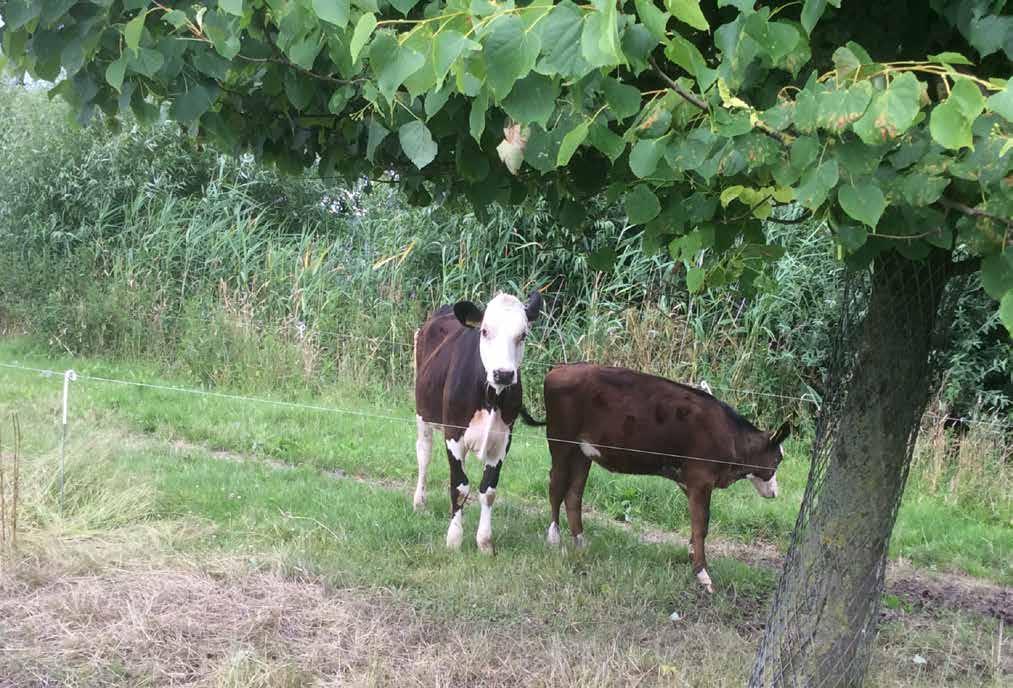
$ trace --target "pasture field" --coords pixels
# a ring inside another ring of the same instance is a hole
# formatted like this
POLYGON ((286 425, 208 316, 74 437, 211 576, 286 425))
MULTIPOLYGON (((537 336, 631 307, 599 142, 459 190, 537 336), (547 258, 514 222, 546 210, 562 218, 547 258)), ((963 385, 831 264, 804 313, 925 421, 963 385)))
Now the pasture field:
MULTIPOLYGON (((717 592, 709 598, 699 591, 688 562, 686 500, 671 483, 592 472, 587 491, 589 548, 554 551, 544 544, 548 458, 543 438, 533 429, 520 427, 502 475, 493 521, 497 555, 483 557, 474 545, 477 505, 468 504, 465 546, 456 555, 445 551, 447 466, 436 451, 430 473, 428 506, 413 514, 410 497, 415 475, 413 411, 407 390, 328 386, 319 392, 271 397, 350 413, 295 408, 84 379, 73 383, 64 506, 61 514, 56 476, 61 378, 0 367, 0 395, 5 453, 10 450, 8 411, 18 412, 24 433, 18 548, 4 550, 0 587, 0 685, 249 686, 352 685, 631 685, 730 686, 743 684, 806 480, 807 438, 791 439, 779 475, 782 498, 762 501, 745 481, 715 495, 708 549, 717 592)), ((983 495, 976 505, 918 488, 928 477, 916 466, 893 540, 891 565, 870 686, 1006 685, 1013 668, 999 617, 1010 618, 1013 542, 1008 500, 983 495)), ((53 358, 27 338, 0 340, 0 362, 129 381, 193 387, 194 381, 141 362, 87 358, 53 358)))

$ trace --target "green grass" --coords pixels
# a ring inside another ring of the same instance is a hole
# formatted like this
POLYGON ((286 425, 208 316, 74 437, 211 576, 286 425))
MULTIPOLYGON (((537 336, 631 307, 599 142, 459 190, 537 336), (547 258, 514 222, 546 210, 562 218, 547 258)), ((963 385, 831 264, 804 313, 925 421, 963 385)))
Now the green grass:
MULTIPOLYGON (((254 574, 324 585, 339 598, 349 589, 364 600, 383 594, 395 619, 384 633, 398 635, 411 617, 425 620, 419 638, 448 638, 431 666, 415 659, 408 667, 419 684, 437 684, 447 671, 465 671, 461 681, 507 686, 524 669, 528 685, 742 685, 777 572, 722 555, 710 557, 717 594, 704 596, 692 575, 685 547, 639 541, 635 532, 592 519, 589 548, 578 553, 545 547, 544 452, 537 441, 514 443, 493 522, 498 555, 483 557, 469 537, 459 553, 444 548, 446 467, 434 461, 430 506, 420 514, 412 513, 408 484, 414 477, 412 425, 318 412, 310 412, 82 380, 72 386, 65 511, 59 514, 54 472, 61 379, 0 369, 0 413, 17 408, 24 421, 27 483, 25 553, 39 562, 37 570, 19 575, 20 584, 46 591, 90 573, 131 589, 138 579, 120 580, 139 566, 146 585, 157 589, 179 584, 181 562, 192 562, 233 587, 254 574), (213 562, 237 557, 244 573, 221 575, 213 562), (674 610, 683 618, 675 625, 667 619, 674 610), (67 548, 80 548, 87 554, 67 555, 67 548), (463 656, 460 647, 483 647, 463 656)), ((1000 678, 989 657, 995 623, 939 609, 930 617, 907 612, 884 626, 873 662, 871 685, 983 685, 1000 678), (915 653, 931 658, 927 669, 907 670, 915 653)), ((737 488, 719 494, 719 520, 711 538, 783 540, 802 485, 802 469, 784 486, 790 497, 780 506, 737 488)), ((43 641, 34 654, 0 657, 0 671, 23 671, 76 683, 136 684, 136 656, 123 649, 82 662, 79 656, 50 655, 43 641)), ((265 686, 298 685, 314 676, 318 668, 257 637, 216 653, 215 686, 244 684, 236 675, 256 669, 265 686)), ((639 490, 637 519, 684 529, 683 510, 662 481, 630 480, 595 471, 595 507, 609 509, 609 499, 639 490)), ((135 380, 158 379, 148 367, 96 360, 41 358, 24 340, 0 343, 0 361, 135 380)), ((410 404, 329 392, 302 399, 316 404, 411 418, 410 404)), ((390 661, 379 655, 363 671, 375 685, 390 661)), ((133 641, 96 632, 95 644, 119 648, 133 641)), ((313 614, 301 607, 288 612, 293 624, 313 614)), ((478 511, 470 504, 467 532, 473 536, 478 511)), ((60 598, 60 608, 79 609, 77 597, 60 598)), ((81 619, 59 617, 71 629, 81 619)))
MULTIPOLYGON (((403 489, 394 501, 400 510, 410 509, 409 487, 416 480, 414 416, 407 392, 396 396, 358 388, 344 390, 330 386, 314 394, 276 395, 272 399, 346 411, 338 413, 195 395, 172 391, 83 380, 72 385, 72 419, 94 409, 109 411, 136 430, 168 440, 182 440, 212 449, 279 460, 308 469, 340 471, 381 481, 395 482, 403 489)), ((924 567, 963 572, 1005 584, 1013 582, 1009 553, 1013 550, 1013 532, 1000 514, 970 509, 939 496, 921 493, 916 482, 909 489, 899 515, 890 553, 924 567)), ((805 439, 792 439, 786 446, 786 457, 779 471, 780 498, 763 501, 745 480, 715 494, 709 538, 772 544, 784 551, 804 489, 808 467, 805 439)), ((547 522, 548 456, 542 433, 530 427, 518 431, 502 475, 494 525, 495 539, 502 553, 515 551, 519 538, 537 543, 547 522), (513 500, 520 500, 534 515, 526 532, 509 521, 513 500)), ((589 481, 585 504, 615 518, 688 535, 689 525, 685 496, 671 483, 653 478, 613 475, 596 466, 589 481)), ((192 381, 162 378, 148 364, 130 364, 93 359, 53 359, 42 356, 26 339, 0 342, 0 361, 18 361, 28 366, 61 369, 72 367, 91 376, 192 387, 192 381)), ((428 482, 429 502, 423 520, 408 518, 413 529, 427 523, 423 531, 397 535, 440 545, 445 525, 447 466, 436 444, 428 482)), ((0 369, 0 376, 16 384, 30 398, 46 394, 57 395, 62 381, 0 369)), ((611 531, 591 522, 588 536, 611 538, 611 531)), ((72 436, 79 437, 94 429, 72 420, 72 436)), ((404 513, 387 514, 396 524, 406 520, 404 513)), ((676 566, 685 575, 689 566, 676 566)))

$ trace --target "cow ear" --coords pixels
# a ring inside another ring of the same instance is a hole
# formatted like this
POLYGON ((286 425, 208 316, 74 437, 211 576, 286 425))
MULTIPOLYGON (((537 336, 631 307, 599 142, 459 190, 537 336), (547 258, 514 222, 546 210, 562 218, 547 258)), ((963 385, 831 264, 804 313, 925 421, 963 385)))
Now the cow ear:
POLYGON ((775 446, 780 446, 787 438, 790 434, 791 430, 791 426, 789 421, 785 421, 770 437, 770 443, 775 446))
POLYGON ((542 303, 542 297, 539 291, 537 289, 532 291, 525 305, 525 310, 528 322, 533 322, 537 320, 540 314, 542 303))
POLYGON ((480 310, 476 305, 469 301, 460 301, 454 305, 454 314, 464 327, 474 328, 480 326, 484 315, 484 311, 480 310))

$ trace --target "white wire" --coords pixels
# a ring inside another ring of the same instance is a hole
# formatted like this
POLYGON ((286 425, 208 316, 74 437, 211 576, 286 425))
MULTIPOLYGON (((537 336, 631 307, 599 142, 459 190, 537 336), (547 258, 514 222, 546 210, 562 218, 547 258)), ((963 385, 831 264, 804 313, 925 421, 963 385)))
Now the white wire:
MULTIPOLYGON (((403 417, 369 413, 339 408, 267 399, 181 387, 115 379, 85 374, 77 372, 77 380, 84 380, 167 391, 248 403, 257 403, 288 408, 327 412, 366 418, 405 423, 415 425, 417 420, 403 417)), ((545 436, 546 441, 577 445, 586 445, 599 449, 604 449, 742 467, 760 470, 770 470, 768 467, 728 460, 713 459, 665 452, 638 449, 613 445, 597 444, 545 436)), ((48 377, 62 375, 57 371, 5 363, 0 363, 0 368, 12 369, 38 373, 48 377)), ((512 433, 515 438, 538 440, 540 436, 529 433, 512 433)), ((467 426, 444 423, 432 423, 441 428, 449 428, 467 430, 467 426)), ((511 431, 492 431, 493 434, 510 435, 511 431)))

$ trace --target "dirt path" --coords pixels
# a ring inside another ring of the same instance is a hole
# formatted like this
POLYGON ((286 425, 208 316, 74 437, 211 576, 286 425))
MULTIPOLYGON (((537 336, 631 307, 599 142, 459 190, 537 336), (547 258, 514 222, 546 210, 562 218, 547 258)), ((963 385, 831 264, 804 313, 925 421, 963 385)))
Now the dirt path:
MULTIPOLYGON (((889 562, 887 570, 886 591, 914 610, 930 613, 941 608, 967 612, 1003 620, 1007 624, 1013 624, 1013 588, 955 573, 943 572, 929 572, 915 568, 905 562, 889 562)), ((779 571, 785 558, 772 543, 762 541, 753 543, 710 537, 707 541, 708 551, 718 556, 733 558, 753 566, 779 571)), ((633 534, 646 544, 664 544, 686 549, 689 540, 680 534, 639 523, 635 524, 620 522, 601 512, 585 506, 585 516, 600 526, 617 527, 633 534)), ((277 470, 291 470, 295 466, 281 460, 210 449, 201 445, 179 440, 172 443, 174 450, 200 452, 218 460, 234 462, 257 462, 277 470)), ((403 491, 408 500, 412 486, 408 482, 349 474, 342 469, 319 470, 322 476, 337 480, 349 479, 391 490, 403 491)), ((513 504, 527 513, 542 513, 543 509, 523 499, 515 499, 513 504)), ((882 609, 881 616, 886 620, 897 614, 893 609, 882 609)))

